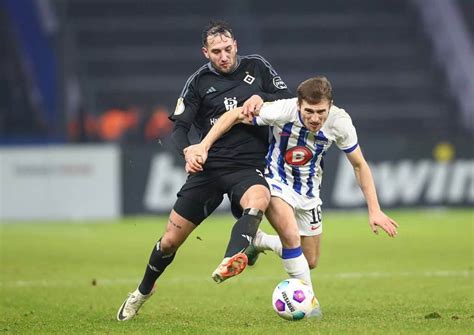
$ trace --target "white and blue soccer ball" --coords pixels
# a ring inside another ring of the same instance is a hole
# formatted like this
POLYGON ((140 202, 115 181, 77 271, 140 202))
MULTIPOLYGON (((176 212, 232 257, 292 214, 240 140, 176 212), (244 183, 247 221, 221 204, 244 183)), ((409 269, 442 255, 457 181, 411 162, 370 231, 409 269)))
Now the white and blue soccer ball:
POLYGON ((308 316, 314 309, 319 307, 319 303, 313 292, 312 287, 302 280, 294 278, 282 280, 273 291, 272 302, 273 309, 279 316, 287 320, 300 320, 308 316))

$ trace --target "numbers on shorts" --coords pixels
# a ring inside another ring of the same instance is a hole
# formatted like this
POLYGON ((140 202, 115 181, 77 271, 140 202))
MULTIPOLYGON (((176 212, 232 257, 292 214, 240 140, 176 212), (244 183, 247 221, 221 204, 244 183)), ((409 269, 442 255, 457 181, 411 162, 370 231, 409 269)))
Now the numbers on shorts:
POLYGON ((312 221, 309 223, 313 225, 317 224, 320 224, 322 220, 322 212, 321 205, 316 206, 318 207, 312 209, 311 211, 312 217, 312 221))

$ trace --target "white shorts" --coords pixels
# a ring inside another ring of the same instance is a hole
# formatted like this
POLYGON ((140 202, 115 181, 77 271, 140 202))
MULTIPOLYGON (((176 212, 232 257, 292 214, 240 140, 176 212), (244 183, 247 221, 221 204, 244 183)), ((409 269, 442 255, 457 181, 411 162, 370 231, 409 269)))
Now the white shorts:
POLYGON ((300 234, 302 236, 314 236, 322 234, 322 213, 321 208, 322 202, 319 197, 309 198, 299 194, 286 184, 277 180, 266 177, 266 180, 270 188, 271 194, 272 196, 279 197, 293 207, 300 234))

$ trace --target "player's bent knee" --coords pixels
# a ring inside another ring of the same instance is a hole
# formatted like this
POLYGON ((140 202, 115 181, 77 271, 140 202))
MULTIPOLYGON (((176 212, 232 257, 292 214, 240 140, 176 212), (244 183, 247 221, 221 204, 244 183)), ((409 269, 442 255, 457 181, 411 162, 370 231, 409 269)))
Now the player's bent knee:
POLYGON ((170 254, 172 254, 176 252, 180 245, 180 243, 179 243, 171 237, 165 234, 162 238, 160 242, 160 249, 165 255, 170 254))
POLYGON ((287 230, 278 229, 278 234, 279 232, 280 239, 284 248, 290 248, 290 249, 298 247, 301 245, 301 242, 299 234, 292 234, 287 230))
POLYGON ((265 186, 259 185, 255 185, 248 189, 244 195, 241 200, 241 206, 244 208, 257 208, 263 211, 266 210, 270 202, 271 196, 269 190, 265 186))
POLYGON ((270 201, 270 195, 267 199, 267 197, 263 198, 261 198, 256 207, 263 209, 261 210, 266 210, 268 208, 270 201))
POLYGON ((308 259, 307 257, 308 264, 310 269, 315 269, 317 267, 318 263, 318 258, 316 257, 309 257, 308 259))

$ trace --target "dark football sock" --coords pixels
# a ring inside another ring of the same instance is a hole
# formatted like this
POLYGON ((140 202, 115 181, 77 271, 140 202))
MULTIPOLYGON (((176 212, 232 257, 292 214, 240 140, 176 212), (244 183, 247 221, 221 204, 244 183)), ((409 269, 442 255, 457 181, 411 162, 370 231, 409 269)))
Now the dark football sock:
POLYGON ((224 257, 231 257, 237 253, 241 252, 248 247, 254 237, 256 233, 263 216, 263 212, 261 210, 252 208, 248 208, 244 210, 242 217, 240 217, 234 225, 232 230, 230 240, 224 257))
POLYGON ((143 279, 138 288, 140 292, 145 295, 151 292, 156 281, 166 268, 173 260, 176 254, 174 253, 167 255, 163 254, 160 248, 160 239, 154 247, 151 253, 149 261, 143 279))

